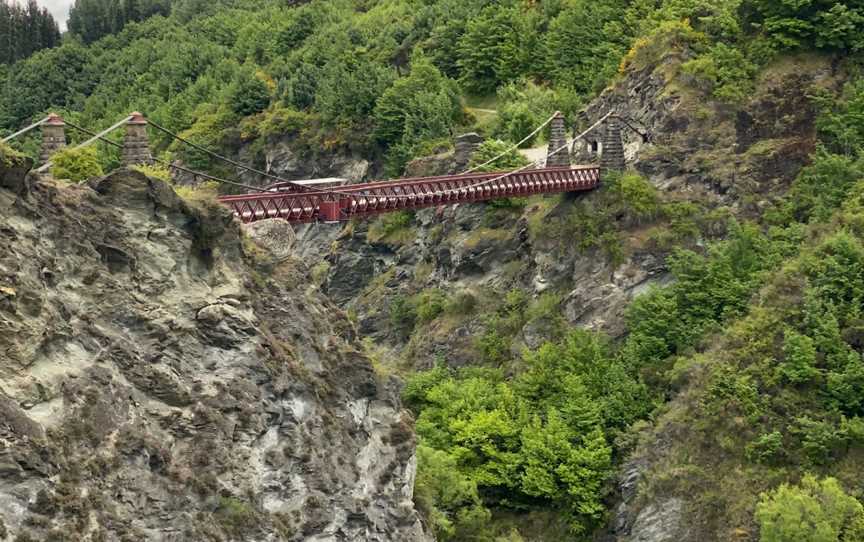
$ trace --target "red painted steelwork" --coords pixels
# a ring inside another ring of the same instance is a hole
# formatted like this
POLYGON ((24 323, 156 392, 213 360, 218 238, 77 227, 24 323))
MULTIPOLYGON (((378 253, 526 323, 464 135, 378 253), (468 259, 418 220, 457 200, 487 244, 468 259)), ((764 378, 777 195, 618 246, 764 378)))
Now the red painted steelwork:
POLYGON ((246 223, 273 218, 281 218, 293 223, 324 222, 335 222, 401 210, 540 194, 585 191, 596 188, 600 182, 600 169, 595 166, 569 168, 565 167, 528 170, 507 175, 503 173, 476 173, 453 176, 414 178, 350 185, 333 190, 249 194, 219 197, 220 202, 230 207, 238 218, 246 223))

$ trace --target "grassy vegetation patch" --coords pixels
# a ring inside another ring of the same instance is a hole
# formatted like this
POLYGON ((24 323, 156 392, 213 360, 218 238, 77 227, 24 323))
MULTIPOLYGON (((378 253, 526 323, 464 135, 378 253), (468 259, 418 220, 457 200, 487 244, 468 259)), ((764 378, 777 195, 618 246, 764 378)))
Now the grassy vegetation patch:
POLYGON ((407 211, 397 211, 399 212, 390 213, 383 215, 375 220, 369 227, 367 234, 367 240, 371 243, 378 243, 398 246, 407 245, 413 242, 416 237, 416 230, 413 228, 414 216, 413 212, 407 211))

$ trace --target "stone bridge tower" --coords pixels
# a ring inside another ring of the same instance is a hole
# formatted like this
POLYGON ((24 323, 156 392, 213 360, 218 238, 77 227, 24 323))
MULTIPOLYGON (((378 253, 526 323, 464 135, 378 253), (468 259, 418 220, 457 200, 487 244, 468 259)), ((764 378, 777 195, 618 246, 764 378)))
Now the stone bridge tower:
POLYGON ((604 173, 608 171, 624 171, 626 167, 623 142, 622 138, 621 121, 616 117, 611 115, 606 124, 606 128, 603 137, 602 150, 600 163, 601 169, 604 173))
POLYGON ((140 164, 148 164, 152 163, 152 158, 149 147, 149 140, 147 130, 147 122, 143 115, 138 112, 134 112, 126 125, 126 132, 123 144, 121 161, 124 166, 128 166, 140 164))
POLYGON ((59 115, 52 113, 48 116, 48 120, 42 125, 42 142, 39 159, 42 164, 49 162, 51 157, 58 151, 66 146, 65 129, 65 123, 59 115))
POLYGON ((564 114, 558 111, 551 121, 549 143, 547 153, 546 167, 569 167, 571 163, 570 153, 567 145, 565 119, 564 114))

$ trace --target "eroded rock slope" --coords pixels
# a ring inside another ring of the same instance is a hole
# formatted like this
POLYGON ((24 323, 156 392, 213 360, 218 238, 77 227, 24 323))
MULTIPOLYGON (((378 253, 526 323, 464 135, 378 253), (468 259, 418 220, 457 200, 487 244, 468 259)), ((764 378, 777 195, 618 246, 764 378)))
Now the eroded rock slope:
POLYGON ((392 541, 427 540, 413 505, 414 435, 392 384, 378 379, 357 346, 352 326, 339 310, 306 286, 305 273, 294 260, 280 261, 245 237, 226 211, 207 205, 189 205, 163 183, 123 169, 91 186, 65 186, 50 180, 36 183, 29 192, 0 188, 0 420, 0 540, 112 541, 345 540, 392 541))

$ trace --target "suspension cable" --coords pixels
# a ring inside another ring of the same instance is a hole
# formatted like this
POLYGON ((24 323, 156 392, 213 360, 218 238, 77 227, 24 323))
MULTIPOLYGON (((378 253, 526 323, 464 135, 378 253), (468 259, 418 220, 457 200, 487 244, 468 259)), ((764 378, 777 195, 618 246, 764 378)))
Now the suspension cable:
POLYGON ((28 132, 40 126, 46 122, 52 117, 48 116, 35 123, 28 126, 10 135, 0 139, 0 142, 6 143, 10 141, 16 137, 28 132))
MULTIPOLYGON (((499 176, 462 187, 453 189, 446 189, 442 191, 437 191, 427 195, 443 195, 467 189, 470 189, 497 182, 517 173, 524 171, 534 166, 540 165, 541 160, 536 160, 518 168, 504 173, 499 176)), ((589 133, 611 116, 613 112, 609 111, 591 126, 578 135, 574 137, 573 143, 583 138, 589 133)), ((548 160, 548 158, 555 155, 568 148, 572 143, 568 142, 549 153, 543 160, 548 160)), ((407 199, 417 197, 414 195, 390 195, 386 196, 376 196, 391 198, 407 199)), ((329 191, 324 191, 348 196, 357 197, 356 193, 351 192, 329 191)), ((535 131, 536 134, 558 114, 555 114, 535 131)), ((517 148, 521 142, 508 151, 509 152, 517 148)), ((483 165, 474 168, 475 170, 483 165)), ((470 170, 466 174, 474 171, 470 170)))
MULTIPOLYGON (((312 191, 310 188, 295 181, 291 181, 242 164, 203 147, 186 139, 148 119, 148 124, 171 137, 196 149, 212 157, 244 170, 281 182, 290 184, 299 188, 303 191, 312 191)), ((252 189, 258 192, 268 192, 268 190, 258 187, 252 189)))
POLYGON ((112 146, 122 149, 122 145, 90 130, 77 125, 67 120, 64 120, 65 124, 76 130, 80 131, 86 135, 92 136, 92 137, 112 146))
POLYGON ((520 141, 516 143, 493 158, 464 172, 464 174, 472 173, 489 165, 495 162, 504 156, 517 149, 523 144, 531 139, 535 136, 553 120, 559 113, 557 110, 556 112, 540 125, 532 132, 520 141))
MULTIPOLYGON (((153 161, 162 165, 167 168, 181 171, 197 177, 201 177, 221 183, 247 189, 258 190, 258 187, 255 187, 211 175, 186 168, 152 156, 153 161)), ((105 143, 122 150, 123 146, 116 142, 99 135, 87 129, 70 122, 66 120, 66 124, 75 129, 100 140, 105 143)))
MULTIPOLYGON (((500 181, 510 176, 536 166, 542 161, 538 160, 504 173, 499 176, 472 184, 463 187, 434 192, 427 195, 443 195, 464 190, 478 187, 500 181)), ((584 137, 611 116, 613 113, 610 111, 590 127, 574 138, 574 142, 584 137)), ((545 160, 555 155, 568 148, 572 144, 569 142, 547 154, 545 160)), ((397 198, 404 199, 416 197, 415 195, 389 195, 387 196, 378 196, 376 197, 397 198)), ((348 195, 356 197, 357 193, 348 193, 348 195)))
MULTIPOLYGON (((87 146, 98 140, 104 140, 104 136, 115 130, 133 118, 132 116, 128 116, 110 127, 97 134, 95 134, 88 140, 73 147, 72 150, 76 150, 87 146)), ((53 165, 50 160, 35 170, 36 173, 41 173, 49 169, 53 165)))

